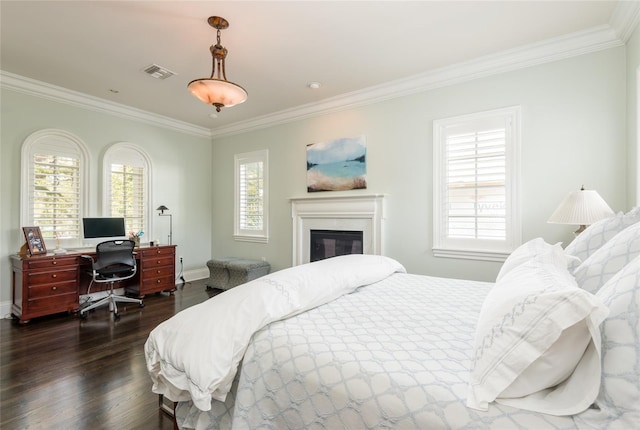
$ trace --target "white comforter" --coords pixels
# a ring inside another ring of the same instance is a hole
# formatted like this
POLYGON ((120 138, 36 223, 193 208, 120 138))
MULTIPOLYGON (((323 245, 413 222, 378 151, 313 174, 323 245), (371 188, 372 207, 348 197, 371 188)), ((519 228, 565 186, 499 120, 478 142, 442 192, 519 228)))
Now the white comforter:
POLYGON ((320 261, 279 271, 229 290, 205 302, 187 309, 162 323, 151 332, 145 346, 145 356, 148 370, 153 382, 153 393, 162 394, 172 401, 184 401, 191 400, 199 410, 209 411, 212 399, 224 401, 230 389, 239 364, 253 334, 271 322, 286 318, 329 302, 362 286, 377 282, 396 272, 405 272, 404 266, 394 260, 382 256, 360 255, 348 255, 320 261))

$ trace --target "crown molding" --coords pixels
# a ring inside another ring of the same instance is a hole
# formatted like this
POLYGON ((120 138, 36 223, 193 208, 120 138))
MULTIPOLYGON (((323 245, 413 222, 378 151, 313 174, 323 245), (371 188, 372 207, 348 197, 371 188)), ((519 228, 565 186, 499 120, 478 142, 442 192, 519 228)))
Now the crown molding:
MULTIPOLYGON (((212 137, 221 137, 250 131, 316 116, 340 111, 404 96, 415 94, 484 77, 525 68, 624 45, 617 32, 609 25, 602 25, 591 29, 559 37, 467 61, 459 63, 384 84, 326 99, 320 102, 308 104, 220 127, 212 129, 212 137)), ((631 22, 626 20, 625 25, 629 26, 631 22)))
POLYGON ((614 11, 609 23, 623 43, 627 43, 627 42, 637 28, 640 21, 640 1, 636 0, 632 1, 619 1, 614 11))
POLYGON ((0 70, 0 87, 64 103, 193 135, 212 138, 237 134, 363 106, 498 74, 556 61, 606 49, 622 46, 628 41, 640 22, 640 1, 619 1, 609 24, 490 55, 375 86, 269 114, 219 127, 209 129, 78 92, 0 70))
POLYGON ((0 88, 6 89, 90 110, 144 123, 184 133, 210 138, 211 130, 207 128, 198 126, 174 119, 96 97, 15 74, 0 70, 0 88))

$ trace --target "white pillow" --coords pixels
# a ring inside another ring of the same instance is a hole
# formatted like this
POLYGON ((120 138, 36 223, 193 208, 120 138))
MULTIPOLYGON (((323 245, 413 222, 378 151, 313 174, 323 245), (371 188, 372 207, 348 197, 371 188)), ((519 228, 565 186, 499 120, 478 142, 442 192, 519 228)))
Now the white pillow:
POLYGON ((562 268, 566 268, 571 260, 576 259, 576 257, 567 255, 562 248, 560 243, 553 245, 547 243, 541 238, 535 238, 521 245, 509 255, 503 264, 496 278, 497 283, 510 271, 516 267, 533 259, 543 262, 548 262, 562 268))
POLYGON ((579 417, 590 423, 590 427, 610 428, 607 424, 615 421, 617 428, 626 429, 637 428, 640 421, 640 257, 636 257, 607 282, 596 294, 610 309, 610 313, 601 326, 602 340, 602 369, 601 388, 596 401, 597 408, 587 411, 579 417))
POLYGON ((476 331, 474 354, 468 389, 467 407, 488 411, 488 403, 494 401, 518 408, 556 415, 572 415, 587 409, 597 397, 600 381, 600 333, 598 326, 607 315, 607 309, 595 296, 579 288, 566 268, 561 268, 549 262, 541 262, 534 259, 511 270, 496 284, 483 303, 476 331))
POLYGON ((592 293, 594 293, 630 261, 640 254, 640 223, 636 223, 626 228, 617 234, 578 266, 574 273, 575 279, 580 287, 592 293))
MULTIPOLYGON (((566 253, 578 257, 582 262, 596 251, 619 232, 631 225, 640 222, 640 205, 625 214, 621 212, 608 218, 601 220, 587 227, 587 229, 577 236, 565 249, 566 253)), ((578 262, 570 262, 569 268, 571 272, 576 269, 580 263, 578 262)))

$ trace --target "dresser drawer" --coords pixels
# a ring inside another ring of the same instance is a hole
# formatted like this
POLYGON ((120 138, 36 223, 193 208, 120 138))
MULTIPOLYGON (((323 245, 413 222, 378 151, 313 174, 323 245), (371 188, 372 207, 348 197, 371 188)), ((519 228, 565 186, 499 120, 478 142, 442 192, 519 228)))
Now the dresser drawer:
POLYGON ((63 294, 35 299, 30 299, 28 302, 28 312, 31 317, 66 311, 72 311, 78 309, 78 300, 75 291, 73 293, 63 294))
POLYGON ((28 299, 54 298, 55 296, 67 294, 76 294, 77 289, 75 280, 59 283, 52 283, 40 285, 30 285, 28 288, 28 299))
POLYGON ((140 284, 138 293, 141 296, 152 293, 164 291, 171 291, 175 290, 175 282, 173 274, 169 275, 145 280, 144 283, 140 284))
POLYGON ((68 281, 75 281, 77 277, 77 269, 74 267, 68 269, 52 271, 48 271, 30 272, 26 274, 28 281, 28 285, 31 286, 42 284, 46 284, 50 283, 68 281))
POLYGON ((148 248, 141 249, 137 252, 141 254, 141 258, 146 260, 154 257, 155 256, 165 256, 173 258, 175 254, 175 247, 152 247, 148 248))
POLYGON ((168 256, 155 256, 155 255, 150 258, 146 257, 142 265, 142 269, 145 271, 151 269, 161 267, 169 267, 173 268, 175 263, 175 259, 172 255, 168 256))
POLYGON ((26 269, 36 269, 57 268, 63 266, 78 266, 78 260, 76 256, 70 256, 68 257, 53 257, 37 258, 31 259, 26 262, 26 269))
POLYGON ((168 265, 154 267, 146 268, 142 272, 142 282, 145 282, 151 279, 160 277, 169 276, 173 276, 175 272, 173 264, 168 265))

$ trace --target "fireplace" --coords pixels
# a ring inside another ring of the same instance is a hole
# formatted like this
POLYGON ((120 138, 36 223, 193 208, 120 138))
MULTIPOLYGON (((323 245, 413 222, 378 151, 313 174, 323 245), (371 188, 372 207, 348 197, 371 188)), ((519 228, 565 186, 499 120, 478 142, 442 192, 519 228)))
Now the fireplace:
POLYGON ((363 231, 325 230, 310 230, 310 262, 316 261, 336 256, 352 254, 363 254, 363 231))
POLYGON ((332 252, 336 255, 356 253, 381 255, 383 251, 383 211, 384 195, 374 195, 341 196, 333 197, 307 197, 291 199, 292 207, 293 229, 292 260, 294 266, 329 257, 332 252), (329 232, 333 236, 321 238, 326 240, 319 245, 312 245, 312 231, 319 232, 329 232), (312 256, 315 246, 319 254, 312 256))

